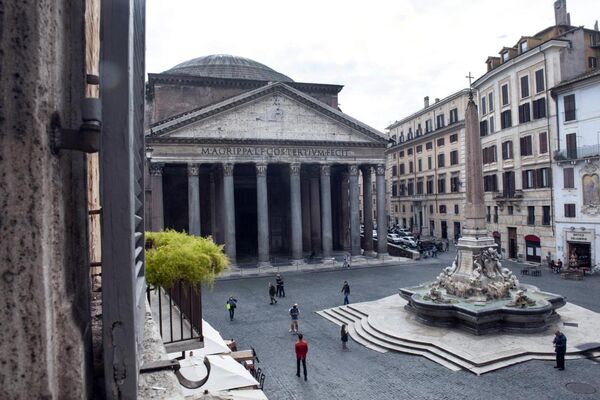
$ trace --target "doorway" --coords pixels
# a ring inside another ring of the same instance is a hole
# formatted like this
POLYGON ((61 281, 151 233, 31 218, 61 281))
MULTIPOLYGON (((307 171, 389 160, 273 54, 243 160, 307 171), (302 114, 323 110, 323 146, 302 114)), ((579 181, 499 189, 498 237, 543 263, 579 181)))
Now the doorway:
POLYGON ((512 227, 508 227, 510 228, 507 228, 508 232, 508 258, 515 259, 517 258, 517 228, 512 227))
POLYGON ((578 268, 591 268, 592 263, 591 262, 591 243, 573 242, 568 242, 569 258, 571 254, 575 254, 577 258, 577 264, 578 268))
POLYGON ((454 222, 453 226, 454 230, 454 237, 455 241, 459 241, 458 240, 461 236, 461 226, 460 222, 454 222))
POLYGON ((448 239, 447 225, 447 221, 441 221, 441 235, 442 239, 448 239))

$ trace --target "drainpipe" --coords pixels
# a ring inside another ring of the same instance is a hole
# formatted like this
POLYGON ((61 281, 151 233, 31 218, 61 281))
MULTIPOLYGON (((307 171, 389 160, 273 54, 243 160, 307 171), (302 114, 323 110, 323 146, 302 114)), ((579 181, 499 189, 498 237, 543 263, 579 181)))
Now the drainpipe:
MULTIPOLYGON (((552 163, 552 143, 550 135, 549 99, 546 95, 547 102, 546 103, 547 135, 548 150, 550 158, 550 167, 551 177, 553 172, 552 163)), ((551 224, 552 234, 555 239, 556 237, 556 232, 555 225, 556 217, 555 219, 554 198, 554 190, 555 180, 553 177, 552 181, 550 197, 551 205, 551 214, 553 222, 551 224)), ((547 93, 551 94, 550 89, 548 86, 548 75, 547 60, 545 52, 543 49, 540 49, 543 55, 544 59, 544 72, 545 86, 547 93)), ((557 145, 558 149, 560 149, 559 131, 558 115, 559 117, 558 108, 558 102, 556 102, 556 111, 557 125, 556 123, 557 131, 556 129, 557 145)), ((557 247, 555 242, 555 251, 557 247)))

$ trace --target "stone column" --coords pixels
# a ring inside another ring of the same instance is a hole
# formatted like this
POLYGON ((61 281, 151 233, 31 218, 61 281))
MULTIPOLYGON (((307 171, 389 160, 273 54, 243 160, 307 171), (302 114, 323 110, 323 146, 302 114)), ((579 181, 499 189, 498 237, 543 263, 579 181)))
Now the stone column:
POLYGON ((302 234, 303 250, 309 252, 309 253, 313 250, 312 246, 311 233, 311 215, 310 192, 310 182, 306 173, 301 172, 301 191, 302 213, 302 234))
POLYGON ((199 165, 195 164, 188 164, 188 213, 189 223, 188 230, 190 235, 200 236, 201 234, 200 198, 199 193, 199 165))
POLYGON ((163 183, 162 179, 164 164, 162 163, 150 163, 150 171, 152 195, 151 226, 151 231, 160 231, 164 229, 164 217, 163 194, 163 183))
POLYGON ((345 251, 351 251, 350 228, 350 211, 349 188, 349 175, 347 171, 345 171, 340 174, 340 197, 341 208, 340 213, 341 221, 339 235, 341 245, 345 251))
POLYGON ((372 167, 367 165, 362 167, 363 187, 363 209, 364 231, 365 242, 364 247, 365 255, 374 256, 373 247, 373 225, 372 188, 372 167))
POLYGON ((269 212, 268 203, 267 180, 267 175, 268 165, 264 163, 257 163, 256 166, 257 200, 257 214, 258 236, 258 267, 270 267, 269 230, 269 212))
POLYGON ((318 254, 322 254, 321 224, 321 208, 319 203, 320 199, 319 190, 319 172, 315 168, 311 168, 310 175, 310 200, 309 204, 310 216, 311 221, 310 225, 311 229, 310 234, 312 251, 318 254))
POLYGON ((234 163, 223 163, 223 189, 224 221, 224 233, 225 249, 226 253, 229 258, 232 265, 236 265, 236 237, 235 214, 234 180, 234 163))
POLYGON ((302 250, 302 223, 301 200, 300 169, 300 163, 292 163, 290 166, 290 196, 291 218, 291 235, 292 259, 294 263, 301 263, 303 259, 302 250))
POLYGON ((322 239, 323 259, 327 260, 332 258, 332 216, 331 193, 330 170, 330 165, 321 165, 320 170, 321 217, 322 239))
POLYGON ((376 196, 377 218, 377 227, 378 245, 377 247, 378 257, 384 257, 387 253, 387 218, 385 210, 385 198, 386 194, 385 175, 385 164, 378 164, 376 167, 376 196))
POLYGON ((216 228, 217 224, 217 218, 216 195, 216 191, 215 172, 211 169, 210 176, 210 214, 211 220, 210 224, 211 228, 210 231, 214 241, 216 242, 218 241, 216 228))
POLYGON ((350 214, 350 232, 351 256, 356 256, 361 255, 360 230, 359 205, 358 175, 359 171, 357 165, 349 165, 349 192, 350 214))

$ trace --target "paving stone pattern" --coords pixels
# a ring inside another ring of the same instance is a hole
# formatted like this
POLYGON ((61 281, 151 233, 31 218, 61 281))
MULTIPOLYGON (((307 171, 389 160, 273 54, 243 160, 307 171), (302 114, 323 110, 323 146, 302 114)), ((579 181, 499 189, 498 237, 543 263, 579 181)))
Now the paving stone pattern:
MULTIPOLYGON (((268 282, 276 280, 270 276, 216 281, 213 289, 205 289, 203 293, 204 318, 222 333, 224 338, 236 338, 240 349, 255 347, 260 360, 259 366, 266 374, 265 391, 270 400, 313 399, 484 399, 488 400, 499 399, 600 399, 600 390, 590 395, 572 393, 565 385, 571 382, 586 383, 600 389, 600 361, 585 360, 567 361, 567 370, 560 372, 553 368, 553 362, 531 361, 478 377, 466 371, 453 372, 422 357, 390 352, 382 354, 368 349, 350 340, 349 351, 342 351, 338 327, 315 313, 324 308, 343 304, 343 296, 340 292, 344 280, 348 280, 351 288, 350 302, 369 301, 396 293, 399 287, 412 285, 431 280, 452 257, 448 252, 438 258, 392 266, 322 272, 307 272, 284 275, 286 294, 276 305, 269 305, 268 282), (300 329, 309 343, 308 364, 308 382, 295 376, 294 336, 288 332, 289 324, 288 310, 294 302, 300 303, 300 329), (224 303, 231 294, 238 299, 235 321, 229 322, 224 303)), ((600 313, 600 276, 591 276, 582 281, 566 281, 544 269, 542 277, 521 277, 522 282, 537 285, 542 289, 563 294, 574 303, 600 313)), ((503 264, 519 274, 521 266, 506 262, 503 264)), ((600 341, 598 337, 589 340, 600 341)))

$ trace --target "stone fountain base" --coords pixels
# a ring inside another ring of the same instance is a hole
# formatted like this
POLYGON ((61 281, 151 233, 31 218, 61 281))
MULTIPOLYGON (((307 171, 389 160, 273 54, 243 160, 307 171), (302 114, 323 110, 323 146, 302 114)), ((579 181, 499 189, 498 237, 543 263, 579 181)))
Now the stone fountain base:
POLYGON ((425 284, 420 286, 400 289, 400 294, 407 302, 405 309, 416 316, 417 320, 428 325, 447 328, 457 328, 476 335, 482 335, 501 332, 524 333, 536 333, 543 332, 558 321, 559 317, 555 310, 565 305, 565 300, 562 296, 541 291, 535 286, 520 284, 518 290, 510 290, 510 297, 488 301, 480 301, 476 299, 467 299, 449 295, 440 288, 440 299, 431 299, 431 290, 432 284, 425 284), (519 303, 524 299, 530 303, 519 303))

